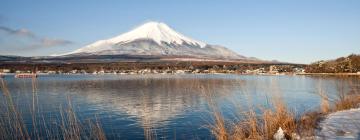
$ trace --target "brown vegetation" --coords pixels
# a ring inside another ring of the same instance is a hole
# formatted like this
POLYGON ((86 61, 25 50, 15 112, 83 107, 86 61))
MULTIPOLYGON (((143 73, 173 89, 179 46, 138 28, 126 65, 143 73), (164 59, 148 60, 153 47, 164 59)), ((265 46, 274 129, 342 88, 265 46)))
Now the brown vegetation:
MULTIPOLYGON (((215 119, 215 123, 211 124, 209 128, 217 139, 224 140, 231 139, 229 140, 256 139, 273 139, 274 135, 281 127, 284 131, 286 139, 314 139, 315 133, 319 122, 328 114, 338 111, 359 107, 360 99, 359 89, 351 89, 348 93, 344 90, 339 90, 338 95, 336 99, 331 99, 319 88, 319 95, 321 98, 321 103, 319 109, 314 111, 310 111, 299 115, 301 116, 296 116, 294 112, 289 109, 280 97, 275 97, 271 99, 271 104, 274 108, 259 108, 260 113, 255 113, 254 109, 250 109, 238 122, 232 123, 227 122, 217 108, 213 101, 209 98, 209 103, 212 110, 213 116, 215 119)), ((211 97, 211 94, 206 96, 211 97)))

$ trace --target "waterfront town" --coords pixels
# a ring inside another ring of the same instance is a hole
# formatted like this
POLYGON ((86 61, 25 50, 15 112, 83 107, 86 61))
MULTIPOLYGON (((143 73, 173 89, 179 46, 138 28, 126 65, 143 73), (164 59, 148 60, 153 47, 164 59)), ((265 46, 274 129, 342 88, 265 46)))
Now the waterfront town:
POLYGON ((351 55, 330 60, 321 60, 307 65, 303 64, 275 63, 251 63, 217 62, 128 62, 106 63, 66 63, 52 64, 20 63, 4 63, 0 64, 0 76, 15 74, 35 74, 39 75, 54 74, 186 74, 209 73, 211 74, 222 73, 252 75, 292 75, 315 74, 338 75, 360 75, 360 55, 351 54, 351 55))
POLYGON ((186 68, 168 67, 164 69, 152 69, 148 68, 138 69, 109 69, 101 68, 94 70, 84 69, 60 70, 34 70, 36 71, 28 70, 2 69, 0 69, 0 73, 3 75, 10 74, 31 73, 35 73, 40 75, 47 74, 186 74, 209 73, 214 73, 212 74, 221 73, 241 74, 266 75, 285 75, 298 74, 305 73, 305 69, 303 66, 283 65, 258 66, 254 67, 249 66, 247 67, 242 67, 238 65, 234 65, 230 66, 225 65, 221 66, 215 65, 208 68, 201 67, 203 68, 195 68, 194 66, 190 66, 186 68))

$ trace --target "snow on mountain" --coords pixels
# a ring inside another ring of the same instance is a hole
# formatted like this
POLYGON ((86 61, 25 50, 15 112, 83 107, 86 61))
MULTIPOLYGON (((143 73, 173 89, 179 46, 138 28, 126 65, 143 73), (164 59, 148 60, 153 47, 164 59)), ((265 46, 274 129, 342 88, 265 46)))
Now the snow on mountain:
POLYGON ((142 38, 151 39, 155 41, 156 43, 161 44, 162 42, 171 43, 175 43, 180 44, 185 43, 197 46, 204 47, 207 45, 205 43, 191 39, 175 31, 165 24, 163 23, 153 22, 149 22, 139 27, 134 30, 114 38, 110 39, 110 42, 124 42, 138 39, 142 38))
POLYGON ((96 55, 120 55, 124 54, 129 55, 149 55, 172 56, 187 56, 205 58, 218 58, 237 59, 241 59, 246 58, 224 47, 211 45, 192 39, 181 34, 175 31, 165 24, 158 22, 148 22, 138 27, 133 30, 118 36, 105 40, 101 40, 69 53, 63 55, 85 55, 89 54, 96 55))

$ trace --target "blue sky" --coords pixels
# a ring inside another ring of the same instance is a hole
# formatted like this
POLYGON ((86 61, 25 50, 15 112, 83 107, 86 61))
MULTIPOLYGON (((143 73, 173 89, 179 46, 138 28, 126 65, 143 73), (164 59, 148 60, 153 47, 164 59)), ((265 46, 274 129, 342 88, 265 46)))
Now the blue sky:
POLYGON ((0 55, 15 55, 34 56, 56 54, 71 51, 98 40, 109 38, 127 31, 148 21, 158 21, 163 22, 184 35, 211 44, 223 45, 242 55, 256 57, 261 59, 303 63, 308 63, 322 59, 330 59, 355 53, 360 54, 360 1, 356 0, 237 0, 230 1, 222 0, 150 0, 105 0, 101 1, 95 0, 63 0, 59 1, 43 0, 30 1, 26 0, 2 0, 0 6, 0 55))

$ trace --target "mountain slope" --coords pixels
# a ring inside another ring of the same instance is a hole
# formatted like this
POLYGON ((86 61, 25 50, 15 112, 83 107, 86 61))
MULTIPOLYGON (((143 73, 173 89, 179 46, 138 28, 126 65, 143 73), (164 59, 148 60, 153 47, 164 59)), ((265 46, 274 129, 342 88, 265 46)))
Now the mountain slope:
POLYGON ((142 55, 165 56, 184 56, 194 58, 219 59, 246 59, 246 57, 240 55, 226 48, 221 46, 211 45, 192 39, 181 34, 175 31, 165 24, 156 22, 148 22, 131 31, 121 35, 105 40, 101 40, 69 53, 65 54, 66 55, 133 55, 142 55))

